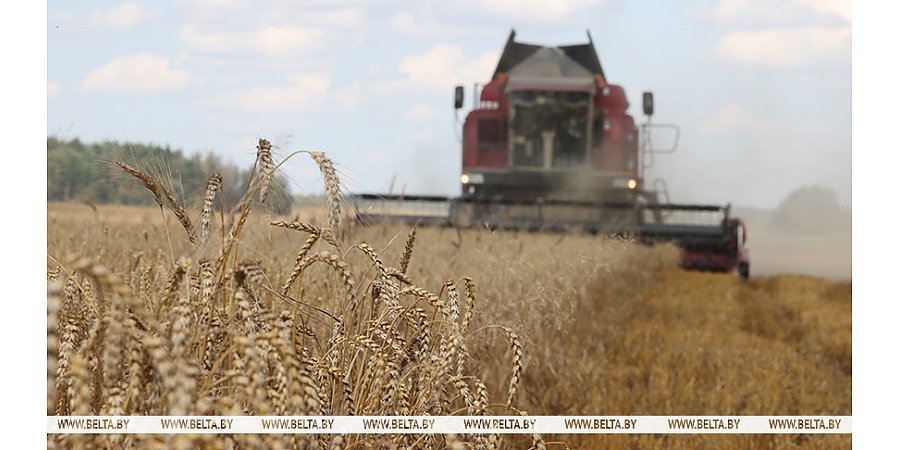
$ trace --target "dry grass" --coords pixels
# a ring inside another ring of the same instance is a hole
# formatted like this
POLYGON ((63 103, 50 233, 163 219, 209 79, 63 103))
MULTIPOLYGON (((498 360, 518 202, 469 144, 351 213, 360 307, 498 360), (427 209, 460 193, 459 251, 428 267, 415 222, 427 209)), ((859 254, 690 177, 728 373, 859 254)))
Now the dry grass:
MULTIPOLYGON (((801 277, 780 277, 741 283, 733 276, 683 272, 675 267, 677 251, 669 247, 649 248, 599 237, 380 226, 356 227, 340 225, 342 206, 334 197, 317 216, 292 219, 251 214, 261 184, 253 182, 239 211, 229 214, 203 204, 198 243, 193 245, 183 230, 168 229, 155 209, 69 204, 48 204, 48 250, 62 265, 48 264, 48 341, 48 414, 506 414, 524 410, 534 414, 680 414, 850 414, 850 286, 801 277)), ((426 448, 526 448, 564 440, 572 448, 672 448, 695 447, 785 448, 846 448, 850 436, 500 436, 347 436, 81 436, 49 437, 53 448, 367 448, 372 446, 426 448)), ((325 174, 329 194, 341 191, 324 155, 311 155, 325 174)))

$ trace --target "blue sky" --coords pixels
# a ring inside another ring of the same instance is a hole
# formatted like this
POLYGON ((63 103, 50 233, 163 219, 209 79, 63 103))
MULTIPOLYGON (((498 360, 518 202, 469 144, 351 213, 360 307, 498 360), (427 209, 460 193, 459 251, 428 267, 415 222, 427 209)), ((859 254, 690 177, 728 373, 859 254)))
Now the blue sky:
MULTIPOLYGON (((641 90, 652 90, 656 97, 655 123, 676 123, 682 131, 678 153, 658 157, 647 178, 665 178, 673 201, 731 203, 744 206, 774 207, 793 189, 814 184, 834 189, 842 206, 851 205, 851 17, 849 0, 731 0, 677 1, 569 0, 421 1, 417 2, 244 0, 107 1, 75 2, 50 0, 47 12, 47 128, 50 135, 92 142, 111 140, 163 144, 191 153, 213 151, 239 164, 252 164, 258 137, 270 138, 283 156, 298 148, 325 151, 335 160, 348 192, 384 192, 396 176, 395 188, 411 193, 456 194, 460 163, 458 128, 451 102, 453 85, 465 85, 470 106, 473 82, 488 82, 511 27, 517 30, 517 40, 547 45, 583 43, 590 29, 608 80, 625 88, 637 118, 641 90)), ((298 158, 286 167, 296 192, 320 192, 321 182, 312 162, 298 158)))

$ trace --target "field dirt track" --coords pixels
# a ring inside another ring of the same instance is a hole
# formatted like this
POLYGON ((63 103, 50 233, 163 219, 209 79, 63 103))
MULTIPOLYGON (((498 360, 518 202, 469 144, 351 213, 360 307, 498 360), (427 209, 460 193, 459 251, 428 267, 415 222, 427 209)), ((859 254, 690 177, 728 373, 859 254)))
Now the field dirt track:
MULTIPOLYGON (((475 284, 471 331, 462 336, 469 355, 464 366, 485 383, 491 412, 503 416, 512 372, 518 378, 517 409, 539 415, 851 415, 851 283, 798 275, 760 276, 742 282, 736 275, 684 271, 677 266, 678 250, 670 246, 647 247, 619 240, 588 236, 420 228, 407 273, 415 283, 446 298, 446 282, 471 277, 475 284), (500 327, 507 327, 521 338, 521 374, 515 371, 518 358, 500 327)), ((172 250, 158 208, 48 204, 48 254, 65 263, 85 256, 97 261, 134 288, 137 295, 155 298, 166 289, 174 255, 191 254, 191 246, 169 217, 172 250)), ((548 448, 600 448, 836 448, 850 448, 850 435, 544 435, 548 448)), ((273 217, 262 214, 250 216, 239 242, 240 259, 254 261, 277 286, 289 275, 298 249, 307 237, 269 224, 273 217)), ((368 243, 389 267, 401 260, 409 226, 349 227, 346 238, 351 244, 368 243)), ((315 267, 303 281, 304 297, 327 305, 333 295, 333 274, 328 267, 315 267)), ((351 248, 345 252, 346 263, 361 289, 368 289, 373 263, 364 253, 351 248)), ((525 449, 533 445, 528 436, 505 436, 500 448, 525 449)), ((50 448, 74 448, 81 438, 47 441, 50 448)), ((149 437, 134 448, 167 448, 149 437)), ((48 261, 48 278, 66 275, 48 261)), ((121 448, 114 444, 97 440, 95 448, 121 448)), ((164 403, 148 411, 166 414, 164 403)), ((311 223, 322 223, 321 217, 301 217, 311 223)), ((222 229, 214 215, 212 230, 222 229)), ((327 247, 318 242, 313 253, 327 247)), ((87 313, 84 330, 92 322, 87 313)), ((177 364, 196 363, 189 358, 177 364)))

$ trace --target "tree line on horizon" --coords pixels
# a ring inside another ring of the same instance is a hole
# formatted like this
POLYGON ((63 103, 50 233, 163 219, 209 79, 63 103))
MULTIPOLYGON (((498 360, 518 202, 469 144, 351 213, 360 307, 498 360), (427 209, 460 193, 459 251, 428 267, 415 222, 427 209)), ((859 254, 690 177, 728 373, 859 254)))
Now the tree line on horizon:
MULTIPOLYGON (((203 195, 208 178, 217 171, 222 177, 221 196, 226 208, 233 206, 240 198, 246 187, 251 168, 241 168, 211 152, 186 156, 179 150, 152 144, 120 142, 84 143, 76 138, 66 140, 51 136, 47 138, 47 201, 76 201, 100 204, 151 205, 154 201, 146 189, 116 166, 114 162, 124 162, 158 178, 170 188, 186 205, 197 204, 203 195)), ((267 205, 273 212, 282 213, 289 211, 293 203, 285 176, 277 174, 272 181, 267 205)))

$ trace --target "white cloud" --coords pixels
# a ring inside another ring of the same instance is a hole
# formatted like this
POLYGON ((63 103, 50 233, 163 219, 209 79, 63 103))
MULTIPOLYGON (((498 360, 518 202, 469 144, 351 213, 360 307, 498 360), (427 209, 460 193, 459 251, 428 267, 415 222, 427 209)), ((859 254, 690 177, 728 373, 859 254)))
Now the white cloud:
POLYGON ((94 10, 91 14, 89 20, 92 25, 99 26, 122 29, 131 27, 142 21, 147 20, 150 16, 150 12, 142 5, 133 1, 127 0, 112 8, 103 10, 94 10))
POLYGON ((53 81, 47 80, 47 99, 53 99, 58 97, 61 93, 61 87, 59 83, 53 81))
POLYGON ((248 111, 267 112, 324 109, 327 93, 331 85, 331 77, 325 74, 304 74, 291 77, 287 84, 279 85, 257 86, 239 95, 238 102, 240 108, 248 111))
POLYGON ((227 53, 260 53, 270 56, 288 57, 308 53, 313 50, 319 48, 323 33, 322 29, 296 26, 271 26, 253 31, 220 31, 201 29, 194 25, 184 25, 179 32, 180 37, 187 47, 193 50, 227 53))
POLYGON ((458 6, 464 10, 475 11, 479 14, 490 14, 510 20, 520 20, 546 23, 559 21, 574 15, 576 11, 606 3, 605 0, 494 0, 486 2, 478 0, 463 0, 458 2, 458 6))
POLYGON ((225 9, 230 10, 243 8, 248 6, 251 2, 248 0, 180 0, 179 3, 185 6, 202 8, 221 9, 225 9))
POLYGON ((125 96, 157 93, 181 88, 187 85, 192 78, 188 71, 173 68, 167 58, 149 53, 140 53, 133 55, 120 57, 88 73, 82 84, 82 88, 87 92, 100 92, 105 94, 125 96))
POLYGON ((720 0, 712 9, 709 14, 710 18, 717 22, 728 25, 763 25, 786 24, 804 24, 809 25, 821 22, 823 20, 837 18, 849 25, 851 18, 850 0, 720 0))
MULTIPOLYGON (((179 0, 179 4, 189 7, 202 8, 236 10, 258 8, 259 2, 255 0, 179 0)), ((344 5, 357 5, 364 4, 366 0, 303 0, 302 4, 306 7, 332 7, 344 5)), ((295 8, 299 5, 297 0, 270 0, 265 3, 268 6, 280 7, 285 9, 290 8, 295 8)))
POLYGON ((849 24, 852 20, 852 8, 850 0, 795 0, 801 5, 817 13, 825 15, 831 15, 839 17, 843 19, 849 24))
POLYGON ((391 28, 401 33, 429 37, 460 33, 465 30, 462 28, 448 25, 431 20, 421 18, 407 12, 398 12, 390 19, 388 23, 391 28))
POLYGON ((360 28, 365 22, 365 9, 357 2, 335 1, 323 1, 319 2, 307 0, 300 2, 296 0, 267 0, 262 7, 260 2, 252 0, 184 0, 180 2, 188 14, 192 15, 194 20, 201 20, 207 23, 228 24, 232 27, 239 27, 245 29, 260 25, 308 26, 320 28, 360 28))
POLYGON ((789 16, 794 16, 799 12, 795 4, 781 0, 720 0, 713 8, 710 12, 710 17, 714 20, 721 23, 734 23, 740 21, 746 22, 757 21, 762 21, 769 22, 783 20, 789 16))
POLYGON ((486 52, 473 59, 467 59, 460 47, 446 44, 437 44, 424 53, 408 56, 402 59, 399 67, 401 72, 405 75, 405 79, 377 83, 373 85, 374 90, 389 93, 416 92, 441 93, 449 93, 452 86, 460 84, 466 84, 476 81, 486 81, 491 75, 499 58, 499 52, 495 51, 486 52))
POLYGON ((850 62, 850 32, 851 9, 849 0, 719 0, 709 12, 709 16, 713 21, 728 27, 729 31, 715 47, 715 52, 726 60, 744 65, 767 67, 844 66, 850 62))
POLYGON ((249 89, 222 94, 212 100, 211 105, 217 107, 233 107, 248 112, 266 114, 277 114, 295 112, 325 112, 338 110, 343 111, 358 109, 363 98, 359 82, 335 88, 331 76, 324 73, 305 73, 288 77, 286 83, 254 86, 249 89))
POLYGON ((405 114, 406 120, 421 122, 435 120, 438 116, 438 112, 432 107, 426 104, 418 103, 409 108, 405 114))
POLYGON ((307 23, 313 23, 319 26, 323 26, 347 28, 356 28, 362 26, 365 22, 365 14, 361 9, 351 8, 343 8, 330 11, 314 12, 306 12, 301 16, 296 17, 301 18, 307 23))
POLYGON ((737 31, 728 34, 719 42, 715 50, 721 56, 728 60, 746 65, 773 67, 799 67, 820 64, 850 64, 850 27, 838 28, 805 27, 803 28, 783 28, 758 31, 737 31))

